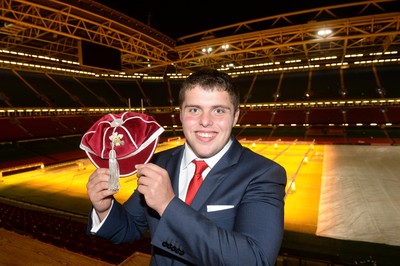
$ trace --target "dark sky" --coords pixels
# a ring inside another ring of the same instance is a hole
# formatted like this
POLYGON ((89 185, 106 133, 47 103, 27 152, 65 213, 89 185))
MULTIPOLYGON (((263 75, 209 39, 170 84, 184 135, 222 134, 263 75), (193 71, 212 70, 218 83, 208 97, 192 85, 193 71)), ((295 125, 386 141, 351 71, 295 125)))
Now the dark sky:
POLYGON ((99 2, 139 20, 165 34, 173 38, 176 38, 206 30, 254 19, 263 18, 268 16, 317 7, 333 5, 353 1, 345 0, 261 0, 244 0, 239 2, 231 0, 227 1, 206 0, 200 1, 190 1, 176 0, 172 1, 164 0, 143 0, 139 1, 131 0, 96 0, 99 2))

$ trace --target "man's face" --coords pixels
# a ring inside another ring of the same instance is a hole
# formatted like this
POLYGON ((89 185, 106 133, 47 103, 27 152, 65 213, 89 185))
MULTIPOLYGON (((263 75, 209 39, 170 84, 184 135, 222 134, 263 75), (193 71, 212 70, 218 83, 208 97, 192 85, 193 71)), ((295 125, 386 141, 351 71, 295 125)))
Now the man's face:
POLYGON ((181 107, 180 119, 183 127, 183 131, 188 145, 198 157, 203 158, 211 157, 220 151, 228 141, 231 134, 232 128, 237 122, 240 110, 234 111, 234 107, 230 99, 229 95, 226 91, 210 90, 204 90, 199 87, 195 87, 194 89, 186 91, 185 98, 181 107))

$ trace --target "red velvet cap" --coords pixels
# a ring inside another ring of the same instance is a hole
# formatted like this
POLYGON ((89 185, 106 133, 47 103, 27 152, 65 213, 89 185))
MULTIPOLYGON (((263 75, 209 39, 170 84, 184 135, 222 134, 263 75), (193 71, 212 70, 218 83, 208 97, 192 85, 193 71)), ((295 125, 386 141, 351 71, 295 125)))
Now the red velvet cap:
POLYGON ((150 160, 154 153, 158 143, 159 137, 165 130, 151 117, 145 114, 132 112, 125 112, 120 114, 107 114, 101 118, 93 125, 89 129, 83 136, 80 144, 80 148, 85 151, 92 163, 98 168, 109 168, 109 155, 111 150, 115 151, 121 177, 131 175, 136 173, 135 164, 139 164, 146 163, 150 160))

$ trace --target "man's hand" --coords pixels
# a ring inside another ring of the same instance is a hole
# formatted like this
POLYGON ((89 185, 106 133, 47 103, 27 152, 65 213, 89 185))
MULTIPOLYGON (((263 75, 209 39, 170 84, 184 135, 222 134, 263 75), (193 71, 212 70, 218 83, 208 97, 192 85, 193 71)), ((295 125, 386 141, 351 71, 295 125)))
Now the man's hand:
POLYGON ((165 209, 174 197, 175 197, 168 172, 164 169, 156 165, 151 163, 141 164, 136 165, 138 181, 138 191, 143 194, 146 201, 147 205, 159 213, 161 217, 165 209))
POLYGON ((93 206, 101 221, 106 217, 108 213, 112 203, 113 197, 118 191, 114 190, 109 190, 108 187, 110 176, 109 169, 105 168, 97 168, 90 176, 88 182, 86 186, 88 195, 91 202, 93 206))

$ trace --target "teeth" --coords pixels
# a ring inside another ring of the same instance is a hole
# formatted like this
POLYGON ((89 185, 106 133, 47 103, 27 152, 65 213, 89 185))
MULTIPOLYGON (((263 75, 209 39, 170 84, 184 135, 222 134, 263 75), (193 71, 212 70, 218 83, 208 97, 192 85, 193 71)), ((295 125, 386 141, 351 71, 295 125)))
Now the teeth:
POLYGON ((215 134, 211 133, 199 133, 198 131, 197 135, 199 135, 201 137, 208 138, 213 136, 215 134))

